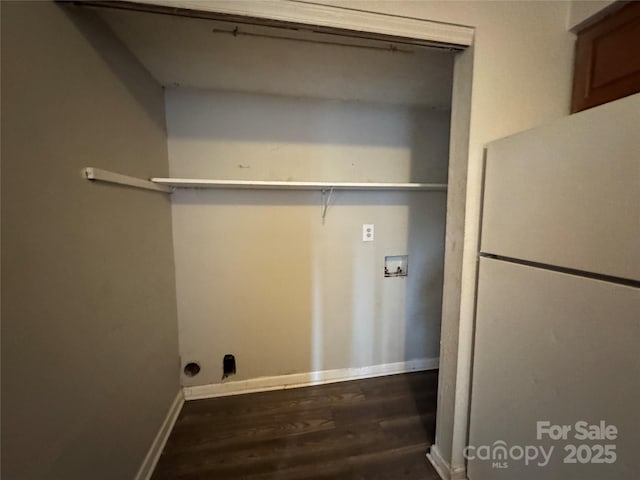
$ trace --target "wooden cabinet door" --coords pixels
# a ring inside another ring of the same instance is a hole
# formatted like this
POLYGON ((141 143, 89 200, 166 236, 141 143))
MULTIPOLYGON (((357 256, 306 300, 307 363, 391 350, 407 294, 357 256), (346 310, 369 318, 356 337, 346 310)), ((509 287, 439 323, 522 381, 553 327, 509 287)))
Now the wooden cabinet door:
POLYGON ((577 37, 572 104, 571 111, 573 113, 635 93, 640 91, 640 2, 631 2, 619 10, 579 32, 577 37))

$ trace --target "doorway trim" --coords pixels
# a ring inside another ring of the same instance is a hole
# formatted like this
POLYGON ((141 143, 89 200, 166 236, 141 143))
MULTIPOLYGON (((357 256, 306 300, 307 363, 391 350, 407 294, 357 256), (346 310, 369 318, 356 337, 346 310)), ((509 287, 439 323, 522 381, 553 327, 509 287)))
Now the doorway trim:
POLYGON ((303 0, 216 0, 212 1, 192 0, 134 0, 139 3, 188 11, 208 12, 225 15, 290 23, 301 25, 316 26, 354 32, 367 33, 447 45, 461 49, 471 46, 473 41, 474 29, 466 26, 401 16, 384 14, 349 8, 309 3, 303 0))

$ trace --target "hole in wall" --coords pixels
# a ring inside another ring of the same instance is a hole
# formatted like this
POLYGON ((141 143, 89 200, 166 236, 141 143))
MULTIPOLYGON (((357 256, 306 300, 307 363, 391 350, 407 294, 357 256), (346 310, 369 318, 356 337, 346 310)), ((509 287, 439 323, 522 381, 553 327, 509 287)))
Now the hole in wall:
POLYGON ((385 256, 384 263, 384 277, 403 277, 408 275, 408 255, 396 255, 392 256, 385 256))
POLYGON ((230 354, 226 354, 223 358, 223 374, 222 379, 226 378, 230 375, 236 374, 236 364, 234 355, 230 354))
POLYGON ((190 362, 185 365, 184 370, 184 374, 189 377, 193 377, 197 375, 200 372, 201 368, 199 364, 194 362, 190 362))

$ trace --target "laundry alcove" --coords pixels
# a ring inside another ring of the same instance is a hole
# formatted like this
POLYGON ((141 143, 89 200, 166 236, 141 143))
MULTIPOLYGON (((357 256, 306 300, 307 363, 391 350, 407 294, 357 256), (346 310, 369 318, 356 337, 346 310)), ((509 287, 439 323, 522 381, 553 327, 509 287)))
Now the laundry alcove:
POLYGON ((450 116, 454 47, 371 35, 369 39, 329 30, 315 31, 283 24, 218 16, 178 15, 163 10, 139 11, 102 4, 92 8, 165 89, 165 109, 170 178, 153 178, 154 183, 177 187, 171 195, 180 352, 182 366, 195 361, 202 368, 197 376, 181 375, 187 399, 241 389, 249 385, 300 383, 315 378, 340 379, 437 367, 439 353, 450 116), (410 276, 384 277, 385 256, 409 255, 410 276), (232 352, 238 360, 237 373, 222 381, 222 357, 232 352), (362 224, 375 224, 375 241, 362 242, 362 224))

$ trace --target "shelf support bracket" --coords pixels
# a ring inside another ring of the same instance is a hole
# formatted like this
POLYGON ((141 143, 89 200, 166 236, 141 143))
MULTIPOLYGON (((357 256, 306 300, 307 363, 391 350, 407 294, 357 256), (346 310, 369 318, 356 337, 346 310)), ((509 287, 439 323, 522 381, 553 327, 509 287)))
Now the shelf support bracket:
POLYGON ((329 192, 327 196, 327 189, 323 189, 321 190, 322 196, 322 215, 321 215, 323 222, 325 218, 327 210, 330 204, 334 190, 333 186, 328 189, 329 192))
POLYGON ((87 179, 93 181, 100 181, 155 191, 166 193, 173 193, 174 189, 168 186, 156 184, 148 180, 129 176, 92 167, 88 167, 84 169, 84 174, 87 179))

